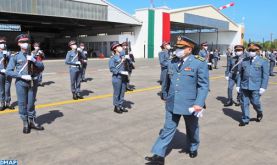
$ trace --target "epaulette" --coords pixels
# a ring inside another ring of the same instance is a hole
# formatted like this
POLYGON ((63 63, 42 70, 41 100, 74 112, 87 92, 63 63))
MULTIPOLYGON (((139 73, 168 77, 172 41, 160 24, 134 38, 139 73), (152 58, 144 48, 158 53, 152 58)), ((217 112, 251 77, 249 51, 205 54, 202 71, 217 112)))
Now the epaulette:
POLYGON ((263 60, 269 60, 265 57, 262 57, 263 60))
POLYGON ((19 54, 19 52, 14 52, 16 53, 11 53, 11 56, 15 56, 19 54))
POLYGON ((197 59, 203 62, 205 61, 205 58, 202 57, 198 55, 195 55, 195 59, 197 59))

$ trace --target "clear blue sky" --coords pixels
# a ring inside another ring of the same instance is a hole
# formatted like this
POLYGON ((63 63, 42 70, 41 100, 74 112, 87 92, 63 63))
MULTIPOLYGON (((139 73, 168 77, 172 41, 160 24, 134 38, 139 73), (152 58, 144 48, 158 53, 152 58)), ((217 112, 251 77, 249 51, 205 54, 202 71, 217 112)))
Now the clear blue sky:
MULTIPOLYGON (((216 7, 222 6, 231 2, 235 2, 235 6, 221 11, 227 16, 233 20, 238 23, 243 23, 242 18, 245 18, 244 22, 245 26, 245 40, 249 40, 250 37, 252 41, 262 41, 263 39, 270 40, 270 33, 273 33, 273 39, 277 39, 277 0, 154 0, 155 5, 156 7, 165 5, 173 9, 176 8, 180 8, 185 7, 202 5, 211 4, 216 7)), ((119 7, 130 14, 134 14, 136 9, 150 7, 150 0, 107 0, 110 2, 119 7)))

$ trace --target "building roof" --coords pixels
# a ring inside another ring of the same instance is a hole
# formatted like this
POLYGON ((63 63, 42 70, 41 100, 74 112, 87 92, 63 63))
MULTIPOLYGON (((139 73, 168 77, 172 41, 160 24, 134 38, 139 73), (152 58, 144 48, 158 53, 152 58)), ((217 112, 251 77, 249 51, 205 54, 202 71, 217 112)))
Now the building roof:
POLYGON ((226 19, 237 27, 240 27, 236 24, 238 23, 236 23, 228 17, 221 12, 217 8, 210 4, 206 5, 196 6, 181 8, 175 9, 170 10, 170 13, 175 13, 182 12, 186 11, 199 9, 204 8, 210 7, 217 11, 218 13, 219 14, 226 18, 226 19))

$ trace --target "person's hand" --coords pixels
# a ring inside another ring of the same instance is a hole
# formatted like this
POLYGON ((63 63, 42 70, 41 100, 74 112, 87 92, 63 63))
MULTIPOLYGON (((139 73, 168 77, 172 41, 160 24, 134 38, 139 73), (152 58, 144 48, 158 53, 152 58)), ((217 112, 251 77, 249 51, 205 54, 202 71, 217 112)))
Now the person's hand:
POLYGON ((225 78, 228 82, 229 78, 229 77, 225 77, 225 78))
POLYGON ((78 61, 74 63, 77 65, 81 65, 81 63, 82 62, 78 61))
POLYGON ((77 51, 82 52, 82 49, 81 48, 77 48, 77 51))
POLYGON ((124 75, 128 75, 128 72, 126 71, 120 71, 120 74, 124 75))
POLYGON ((5 55, 9 54, 8 53, 5 49, 2 53, 5 55))
POLYGON ((28 81, 32 80, 32 77, 29 75, 22 75, 21 78, 28 81))
POLYGON ((204 108, 198 105, 194 105, 193 107, 195 112, 199 112, 204 108))
POLYGON ((6 71, 6 69, 2 69, 0 72, 3 73, 7 72, 6 71))
POLYGON ((259 93, 261 96, 266 90, 264 88, 260 88, 259 93))
POLYGON ((36 59, 31 55, 27 55, 27 60, 29 61, 36 62, 36 59))

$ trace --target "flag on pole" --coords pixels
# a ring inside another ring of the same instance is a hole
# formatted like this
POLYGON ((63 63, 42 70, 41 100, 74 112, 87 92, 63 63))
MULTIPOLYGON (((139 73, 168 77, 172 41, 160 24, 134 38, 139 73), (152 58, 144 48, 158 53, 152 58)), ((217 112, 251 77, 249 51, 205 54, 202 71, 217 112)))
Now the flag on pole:
POLYGON ((228 4, 220 7, 219 10, 228 9, 226 8, 232 7, 236 4, 233 2, 232 2, 228 4))
POLYGON ((154 0, 150 0, 151 8, 152 8, 156 7, 154 5, 154 0))

